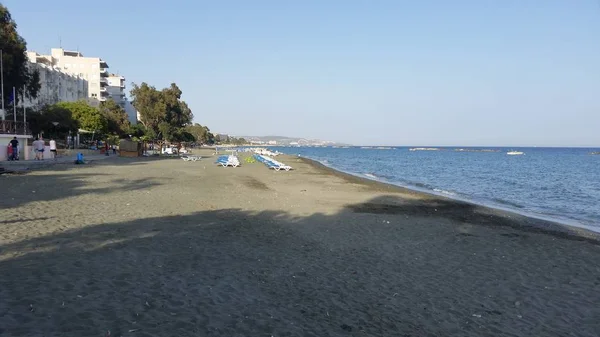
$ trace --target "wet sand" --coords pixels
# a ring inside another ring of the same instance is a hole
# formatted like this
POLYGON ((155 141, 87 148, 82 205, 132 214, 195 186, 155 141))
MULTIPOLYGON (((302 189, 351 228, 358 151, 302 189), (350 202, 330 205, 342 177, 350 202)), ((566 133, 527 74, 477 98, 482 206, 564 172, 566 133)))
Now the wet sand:
POLYGON ((259 163, 245 163, 237 169, 214 166, 214 157, 191 163, 176 159, 109 159, 84 166, 58 165, 22 175, 0 175, 3 196, 0 200, 0 336, 108 336, 162 336, 600 336, 600 244, 595 233, 394 187, 336 172, 304 159, 285 156, 279 159, 297 169, 289 172, 272 172, 259 163))

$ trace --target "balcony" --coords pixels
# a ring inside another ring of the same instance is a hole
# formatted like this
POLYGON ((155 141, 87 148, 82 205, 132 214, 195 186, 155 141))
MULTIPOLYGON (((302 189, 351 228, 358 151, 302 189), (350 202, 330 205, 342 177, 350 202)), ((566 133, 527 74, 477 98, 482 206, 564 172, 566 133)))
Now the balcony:
POLYGON ((101 93, 106 92, 107 92, 107 88, 105 87, 101 87, 100 90, 101 93))
POLYGON ((108 80, 104 77, 101 77, 99 83, 100 81, 100 86, 103 87, 108 86, 109 84, 108 80))
POLYGON ((108 77, 109 75, 109 73, 107 69, 105 68, 100 68, 100 76, 103 77, 108 77))
POLYGON ((30 135, 31 133, 28 126, 28 123, 21 122, 17 122, 5 120, 4 121, 0 121, 0 134, 4 134, 25 135, 30 135))

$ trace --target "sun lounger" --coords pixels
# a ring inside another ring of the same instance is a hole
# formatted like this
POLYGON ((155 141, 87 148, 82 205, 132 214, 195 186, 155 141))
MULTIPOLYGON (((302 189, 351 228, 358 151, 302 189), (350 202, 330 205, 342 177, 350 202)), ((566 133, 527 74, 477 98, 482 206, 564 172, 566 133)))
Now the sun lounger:
POLYGON ((266 165, 269 169, 273 169, 276 171, 284 170, 287 171, 292 170, 292 167, 267 156, 257 154, 257 155, 254 156, 256 160, 266 165))
POLYGON ((216 164, 226 167, 230 166, 232 167, 236 167, 240 166, 240 163, 238 158, 234 155, 231 155, 227 156, 221 156, 217 159, 216 164))

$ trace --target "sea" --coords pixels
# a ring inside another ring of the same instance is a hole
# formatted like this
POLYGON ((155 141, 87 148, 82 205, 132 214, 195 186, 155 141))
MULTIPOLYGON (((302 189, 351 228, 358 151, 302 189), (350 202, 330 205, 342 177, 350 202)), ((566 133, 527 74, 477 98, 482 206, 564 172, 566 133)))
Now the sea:
POLYGON ((355 175, 404 187, 519 213, 525 215, 585 228, 600 232, 600 155, 592 155, 600 149, 584 148, 510 148, 434 147, 426 148, 406 147, 272 147, 270 148, 290 155, 298 155, 315 160, 331 168, 355 175), (523 155, 507 155, 509 151, 523 152, 523 155))

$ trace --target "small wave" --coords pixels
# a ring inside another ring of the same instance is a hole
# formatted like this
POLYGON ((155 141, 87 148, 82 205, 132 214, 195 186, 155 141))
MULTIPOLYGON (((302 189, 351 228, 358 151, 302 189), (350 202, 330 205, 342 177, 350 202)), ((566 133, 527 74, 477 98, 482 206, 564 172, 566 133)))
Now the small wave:
POLYGON ((415 182, 411 183, 411 184, 419 188, 431 190, 433 190, 435 189, 432 185, 424 183, 416 182, 417 183, 413 183, 415 182))
POLYGON ((409 151, 438 151, 441 149, 439 148, 410 148, 409 151))
POLYGON ((364 173, 364 175, 372 179, 379 179, 378 177, 373 174, 369 173, 364 173))
POLYGON ((501 199, 497 198, 493 198, 492 200, 497 203, 514 207, 521 209, 522 209, 526 207, 517 203, 501 199))
POLYGON ((452 196, 456 196, 456 193, 449 191, 444 190, 436 188, 433 189, 433 190, 438 193, 439 193, 452 196))

